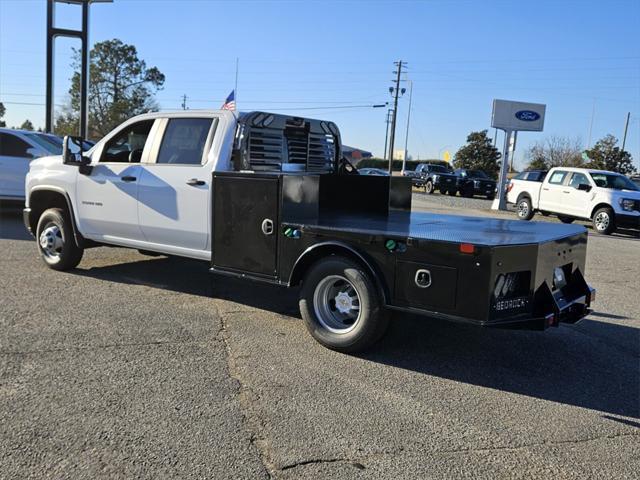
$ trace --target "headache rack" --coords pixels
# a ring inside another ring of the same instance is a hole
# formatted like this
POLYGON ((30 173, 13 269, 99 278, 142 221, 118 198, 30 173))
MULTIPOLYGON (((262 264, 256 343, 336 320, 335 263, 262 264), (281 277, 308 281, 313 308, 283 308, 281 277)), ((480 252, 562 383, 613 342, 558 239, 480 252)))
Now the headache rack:
POLYGON ((233 161, 235 170, 307 172, 335 172, 341 155, 341 143, 339 130, 334 123, 306 118, 260 112, 240 113, 233 151, 233 161))

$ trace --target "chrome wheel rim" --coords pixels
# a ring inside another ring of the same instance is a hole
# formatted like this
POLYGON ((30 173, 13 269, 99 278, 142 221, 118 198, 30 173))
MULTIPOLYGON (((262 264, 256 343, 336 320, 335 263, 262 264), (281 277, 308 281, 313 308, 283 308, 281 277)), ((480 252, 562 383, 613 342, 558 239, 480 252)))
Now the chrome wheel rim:
POLYGON ((527 202, 525 201, 521 201, 518 205, 518 216, 522 218, 526 217, 528 215, 529 211, 529 207, 527 202))
POLYGON ((361 318, 360 307, 360 297, 358 292, 351 282, 341 275, 333 275, 323 278, 316 287, 314 294, 314 308, 316 317, 321 325, 330 332, 341 334, 347 333, 353 330, 356 326, 361 318))
POLYGON ((609 215, 605 212, 600 212, 596 215, 595 220, 595 225, 597 230, 599 231, 603 231, 607 229, 609 225, 610 221, 609 215))
POLYGON ((56 225, 51 224, 47 226, 41 233, 39 239, 39 245, 44 256, 51 259, 58 259, 61 255, 64 242, 60 228, 56 225))

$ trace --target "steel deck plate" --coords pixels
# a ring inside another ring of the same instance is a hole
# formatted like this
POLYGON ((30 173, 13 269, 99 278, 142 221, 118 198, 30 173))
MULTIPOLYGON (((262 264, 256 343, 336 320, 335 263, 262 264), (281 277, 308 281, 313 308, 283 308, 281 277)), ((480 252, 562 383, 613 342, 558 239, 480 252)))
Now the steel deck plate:
POLYGON ((515 245, 543 243, 586 233, 585 227, 577 225, 513 220, 506 220, 484 217, 477 217, 411 212, 393 212, 387 217, 367 217, 359 215, 343 214, 324 216, 317 222, 305 224, 305 228, 324 230, 349 232, 373 235, 381 235, 394 238, 404 237, 436 241, 463 243, 488 246, 515 245))

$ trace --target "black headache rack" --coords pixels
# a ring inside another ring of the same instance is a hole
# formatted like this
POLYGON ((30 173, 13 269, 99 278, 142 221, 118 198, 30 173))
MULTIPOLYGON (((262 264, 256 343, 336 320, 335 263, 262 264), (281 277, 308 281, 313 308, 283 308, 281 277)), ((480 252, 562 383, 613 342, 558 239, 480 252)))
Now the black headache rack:
POLYGON ((234 144, 233 157, 234 170, 242 171, 292 172, 331 173, 336 171, 341 155, 341 142, 339 130, 333 122, 262 112, 240 113, 234 144))

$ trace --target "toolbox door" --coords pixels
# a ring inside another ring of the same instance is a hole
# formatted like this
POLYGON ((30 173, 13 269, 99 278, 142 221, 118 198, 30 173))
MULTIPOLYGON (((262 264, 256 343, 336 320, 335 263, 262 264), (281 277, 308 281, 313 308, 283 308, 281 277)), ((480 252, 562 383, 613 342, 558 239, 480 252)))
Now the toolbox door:
POLYGON ((273 277, 277 275, 277 254, 279 187, 277 178, 251 178, 247 176, 215 176, 214 180, 213 199, 213 248, 212 255, 213 267, 273 277))

